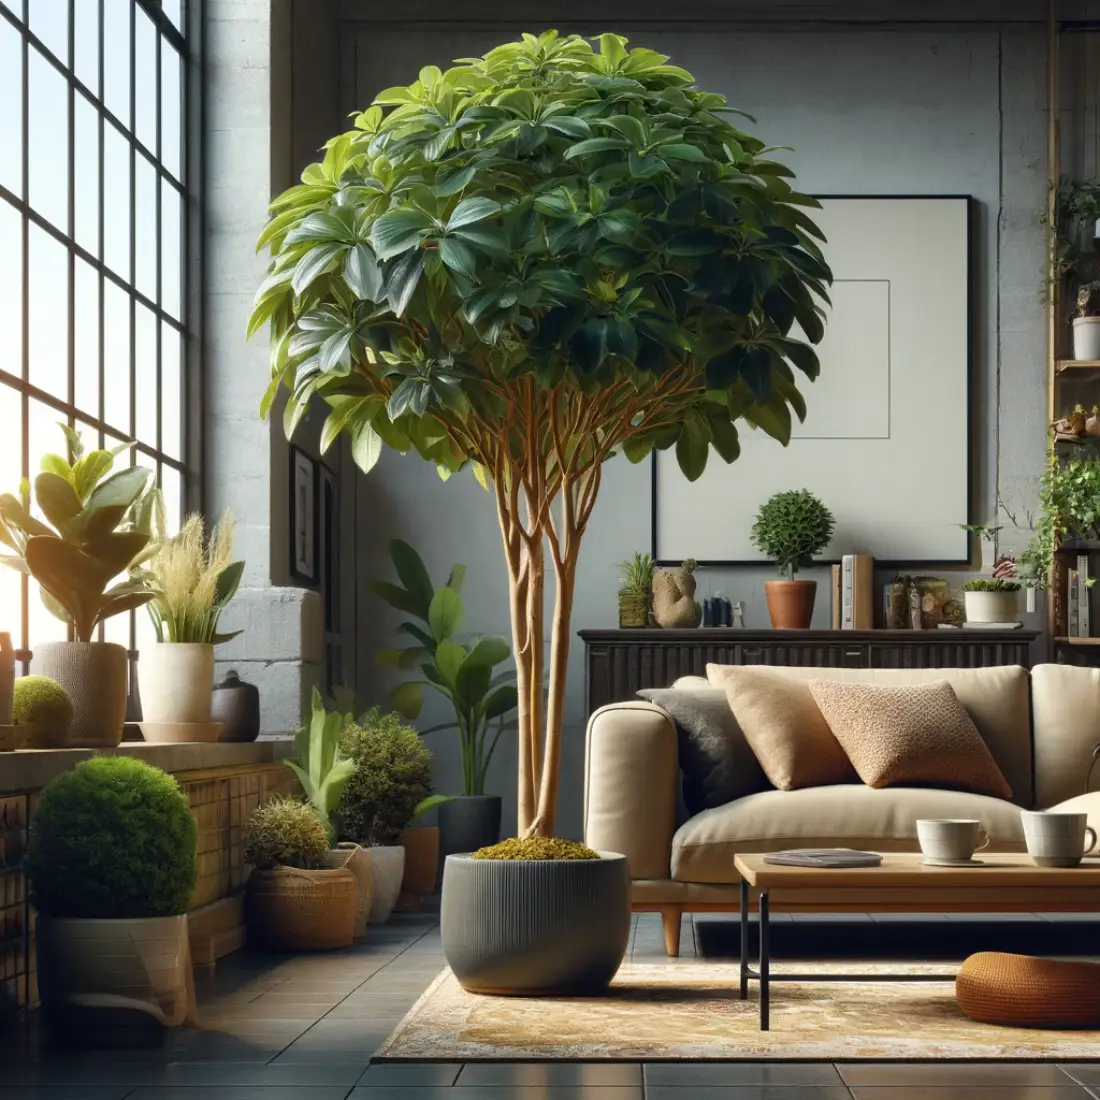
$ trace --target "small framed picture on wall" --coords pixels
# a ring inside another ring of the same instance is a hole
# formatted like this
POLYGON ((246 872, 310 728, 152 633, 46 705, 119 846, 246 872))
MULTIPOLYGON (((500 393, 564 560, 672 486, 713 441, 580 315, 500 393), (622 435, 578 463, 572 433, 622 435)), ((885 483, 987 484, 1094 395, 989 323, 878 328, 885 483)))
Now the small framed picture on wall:
POLYGON ((290 495, 290 528, 291 538, 290 571, 295 578, 314 584, 318 582, 317 539, 317 469, 315 461, 308 455, 291 444, 290 495))

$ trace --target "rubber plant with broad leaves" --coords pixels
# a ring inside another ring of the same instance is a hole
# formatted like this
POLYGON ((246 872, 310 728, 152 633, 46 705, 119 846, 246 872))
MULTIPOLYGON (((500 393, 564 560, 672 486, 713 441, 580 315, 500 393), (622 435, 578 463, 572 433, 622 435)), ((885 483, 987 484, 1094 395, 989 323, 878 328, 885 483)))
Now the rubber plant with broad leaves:
POLYGON ((271 247, 271 269, 257 296, 249 331, 271 324, 272 381, 262 403, 265 414, 285 385, 284 428, 291 435, 316 394, 330 405, 321 446, 347 432, 357 465, 369 472, 384 445, 434 462, 444 479, 468 466, 495 499, 508 567, 518 694, 518 804, 520 832, 552 833, 559 778, 570 626, 579 549, 600 489, 603 463, 619 450, 638 463, 657 449, 672 449, 689 479, 702 475, 712 448, 728 463, 739 457, 739 420, 787 444, 793 416, 806 414, 795 374, 815 378, 830 273, 818 243, 823 236, 805 211, 818 202, 791 188, 791 172, 756 138, 729 120, 738 113, 662 55, 607 33, 594 42, 549 31, 508 43, 445 71, 428 65, 411 85, 386 89, 274 205, 259 245, 271 247), (553 609, 544 606, 548 572, 555 580, 553 609), (551 639, 548 662, 542 641, 548 615, 551 639))
POLYGON ((0 555, 0 561, 32 576, 40 585, 43 603, 52 614, 70 625, 77 642, 92 641, 97 626, 107 618, 149 603, 155 595, 139 568, 155 551, 154 534, 163 528, 159 493, 149 485, 151 470, 135 465, 112 473, 116 457, 133 447, 127 443, 110 450, 85 450, 79 434, 62 424, 67 442, 67 457, 47 453, 34 482, 34 498, 45 524, 31 513, 30 485, 23 483, 19 497, 9 494, 0 495, 0 540, 13 554, 0 555))
POLYGON ((424 562, 414 548, 400 539, 390 542, 390 555, 400 583, 374 582, 372 590, 394 608, 412 616, 415 621, 405 621, 397 628, 413 641, 409 646, 381 651, 375 658, 379 666, 407 670, 418 669, 425 679, 405 681, 391 693, 390 704, 406 718, 415 719, 423 708, 423 687, 429 687, 444 696, 454 711, 454 719, 421 731, 425 734, 447 729, 458 730, 465 796, 480 796, 485 794, 485 780, 507 716, 517 708, 518 696, 512 671, 494 672, 510 657, 510 648, 504 637, 484 636, 463 644, 457 640, 465 613, 460 593, 467 569, 462 563, 453 566, 445 586, 435 588, 424 562))

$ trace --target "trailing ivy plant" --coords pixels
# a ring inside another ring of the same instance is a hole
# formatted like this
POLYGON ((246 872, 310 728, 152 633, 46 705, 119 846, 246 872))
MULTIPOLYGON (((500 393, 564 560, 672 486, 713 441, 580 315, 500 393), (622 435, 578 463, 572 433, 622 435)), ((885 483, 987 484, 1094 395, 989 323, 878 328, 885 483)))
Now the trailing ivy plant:
POLYGON ((260 243, 273 253, 269 274, 258 293, 249 332, 271 323, 272 380, 262 405, 265 414, 286 386, 285 430, 292 434, 314 394, 330 404, 321 448, 347 432, 357 464, 369 472, 385 444, 399 451, 415 450, 447 477, 467 466, 494 495, 509 571, 518 692, 519 828, 536 834, 552 831, 557 790, 574 579, 580 545, 599 491, 603 463, 619 450, 636 463, 657 449, 674 449, 680 468, 693 480, 702 474, 712 447, 726 463, 739 457, 738 420, 787 444, 793 416, 806 415, 795 377, 815 378, 830 273, 819 246, 822 235, 804 209, 819 205, 789 184, 791 173, 760 140, 729 120, 738 113, 662 55, 607 33, 594 42, 550 32, 508 43, 447 70, 426 66, 412 84, 386 89, 274 205, 260 243), (556 581, 548 675, 543 645, 546 555, 556 581))

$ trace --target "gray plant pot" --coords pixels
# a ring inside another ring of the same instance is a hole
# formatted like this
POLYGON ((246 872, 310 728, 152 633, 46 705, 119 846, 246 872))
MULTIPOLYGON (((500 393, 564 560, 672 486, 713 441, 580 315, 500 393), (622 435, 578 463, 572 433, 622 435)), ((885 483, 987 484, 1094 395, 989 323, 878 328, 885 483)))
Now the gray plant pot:
POLYGON ((476 859, 465 855, 449 855, 445 862, 441 908, 442 943, 447 962, 461 985, 470 992, 506 995, 542 995, 599 991, 610 983, 626 954, 630 928, 630 880, 626 857, 616 853, 600 853, 600 860, 505 861, 476 859))
POLYGON ((458 796, 447 802, 440 804, 437 810, 440 833, 440 853, 444 860, 447 855, 474 852, 480 848, 495 844, 500 840, 501 818, 501 796, 458 796))

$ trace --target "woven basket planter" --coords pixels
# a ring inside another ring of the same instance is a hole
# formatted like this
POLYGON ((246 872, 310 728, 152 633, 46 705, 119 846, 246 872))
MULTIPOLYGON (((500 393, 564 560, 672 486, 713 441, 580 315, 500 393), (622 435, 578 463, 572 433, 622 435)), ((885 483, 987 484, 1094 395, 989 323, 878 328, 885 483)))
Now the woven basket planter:
POLYGON ((960 1008, 968 1017, 983 1023, 1031 1028, 1088 1029, 1100 1026, 1100 964, 1046 959, 998 952, 981 952, 966 959, 959 970, 956 981, 956 997, 960 1008))
POLYGON ((271 870, 254 870, 249 877, 246 894, 246 918, 250 940, 262 947, 277 951, 320 950, 349 946, 354 938, 358 892, 355 874, 346 868, 315 870, 278 867, 271 870))
POLYGON ((441 936, 447 962, 463 988, 471 992, 522 996, 598 992, 609 984, 625 957, 631 925, 630 879, 625 856, 602 852, 597 860, 508 861, 449 854, 445 862, 441 908, 441 936))
POLYGON ((632 628, 643 628, 648 626, 650 610, 650 597, 648 593, 632 595, 619 594, 618 598, 619 616, 619 625, 621 629, 632 628))

